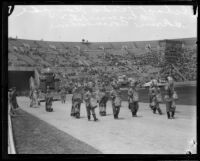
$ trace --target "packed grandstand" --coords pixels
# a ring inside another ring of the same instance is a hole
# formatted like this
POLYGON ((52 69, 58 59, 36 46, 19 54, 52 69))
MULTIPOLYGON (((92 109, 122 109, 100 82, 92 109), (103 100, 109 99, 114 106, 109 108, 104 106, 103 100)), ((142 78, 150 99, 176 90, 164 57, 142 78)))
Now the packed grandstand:
POLYGON ((42 68, 50 67, 61 80, 74 80, 98 78, 105 81, 111 78, 120 76, 121 75, 125 75, 128 77, 136 77, 142 84, 148 81, 153 77, 160 79, 165 78, 169 73, 177 82, 190 81, 196 80, 197 56, 196 38, 175 39, 171 40, 149 41, 123 42, 73 42, 57 42, 28 40, 13 38, 9 38, 8 45, 8 66, 13 68, 17 67, 42 68), (160 44, 165 41, 165 46, 160 44), (179 52, 179 55, 175 54, 179 52))

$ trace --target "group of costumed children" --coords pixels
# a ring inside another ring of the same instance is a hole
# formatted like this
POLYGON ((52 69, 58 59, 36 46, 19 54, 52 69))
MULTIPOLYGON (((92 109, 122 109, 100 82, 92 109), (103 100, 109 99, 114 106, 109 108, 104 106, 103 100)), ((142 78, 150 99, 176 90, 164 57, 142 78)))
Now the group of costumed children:
MULTIPOLYGON (((112 88, 109 94, 106 90, 106 86, 102 85, 96 88, 93 82, 89 82, 86 87, 80 86, 75 86, 72 92, 73 93, 72 98, 71 116, 76 118, 80 118, 81 103, 85 102, 87 115, 88 120, 91 120, 91 115, 93 116, 94 122, 98 120, 95 113, 95 109, 99 106, 99 112, 100 116, 106 116, 106 105, 110 97, 111 100, 112 108, 114 119, 118 119, 119 112, 122 105, 121 92, 117 81, 113 81, 111 84, 112 88)), ((164 88, 165 94, 164 98, 166 105, 167 119, 174 119, 175 111, 176 107, 175 102, 178 98, 177 94, 174 88, 174 82, 171 77, 167 77, 167 83, 164 88)), ((161 91, 158 85, 157 80, 153 79, 149 87, 149 106, 152 110, 155 115, 156 111, 162 116, 162 111, 160 107, 160 103, 163 102, 161 91)), ((138 82, 134 80, 130 81, 130 86, 128 90, 128 107, 131 112, 133 117, 137 117, 137 113, 139 108, 139 93, 138 82)), ((53 97, 48 86, 45 95, 45 101, 46 111, 51 112, 53 111, 52 105, 53 97)), ((38 99, 38 95, 37 90, 33 90, 30 95, 31 101, 30 107, 40 106, 38 99)), ((65 90, 62 89, 60 93, 61 95, 61 103, 65 103, 66 99, 66 95, 65 90)))

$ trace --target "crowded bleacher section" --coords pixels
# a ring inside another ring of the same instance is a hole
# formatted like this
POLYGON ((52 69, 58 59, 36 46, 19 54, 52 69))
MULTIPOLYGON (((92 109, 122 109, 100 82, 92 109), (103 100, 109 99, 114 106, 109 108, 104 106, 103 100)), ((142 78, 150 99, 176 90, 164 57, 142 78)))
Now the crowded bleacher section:
MULTIPOLYGON (((161 46, 159 41, 125 42, 104 43, 76 42, 59 42, 37 41, 9 38, 8 66, 15 67, 32 67, 43 68, 50 67, 62 81, 67 80, 74 82, 80 81, 84 84, 84 80, 95 78, 99 81, 103 81, 108 82, 112 80, 111 78, 116 78, 121 75, 125 75, 128 77, 136 77, 142 84, 150 80, 152 76, 159 78, 165 78, 169 73, 177 82, 186 81, 191 81, 196 80, 196 67, 197 63, 196 54, 197 51, 196 46, 196 38, 189 38, 180 40, 182 46, 177 49, 173 48, 173 52, 181 54, 175 58, 172 54, 172 58, 168 59, 165 58, 168 52, 169 48, 161 46), (171 62, 171 59, 175 61, 171 62)), ((173 40, 167 40, 172 44, 173 40)))

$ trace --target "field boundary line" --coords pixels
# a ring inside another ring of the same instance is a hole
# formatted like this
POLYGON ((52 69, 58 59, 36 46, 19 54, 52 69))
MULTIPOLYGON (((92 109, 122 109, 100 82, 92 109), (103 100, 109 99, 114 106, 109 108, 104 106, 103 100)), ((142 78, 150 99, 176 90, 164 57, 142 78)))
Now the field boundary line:
POLYGON ((8 114, 8 154, 16 154, 16 150, 13 136, 13 131, 11 118, 10 113, 10 105, 8 105, 9 109, 8 114))

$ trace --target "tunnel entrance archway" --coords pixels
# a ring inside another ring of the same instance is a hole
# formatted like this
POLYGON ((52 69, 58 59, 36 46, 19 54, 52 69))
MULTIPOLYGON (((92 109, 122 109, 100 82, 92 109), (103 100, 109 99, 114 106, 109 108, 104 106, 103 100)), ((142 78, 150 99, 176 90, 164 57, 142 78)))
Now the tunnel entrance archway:
POLYGON ((19 95, 23 95, 29 91, 29 79, 31 76, 34 77, 34 71, 8 71, 8 87, 9 89, 13 87, 16 87, 17 91, 17 92, 19 95))

